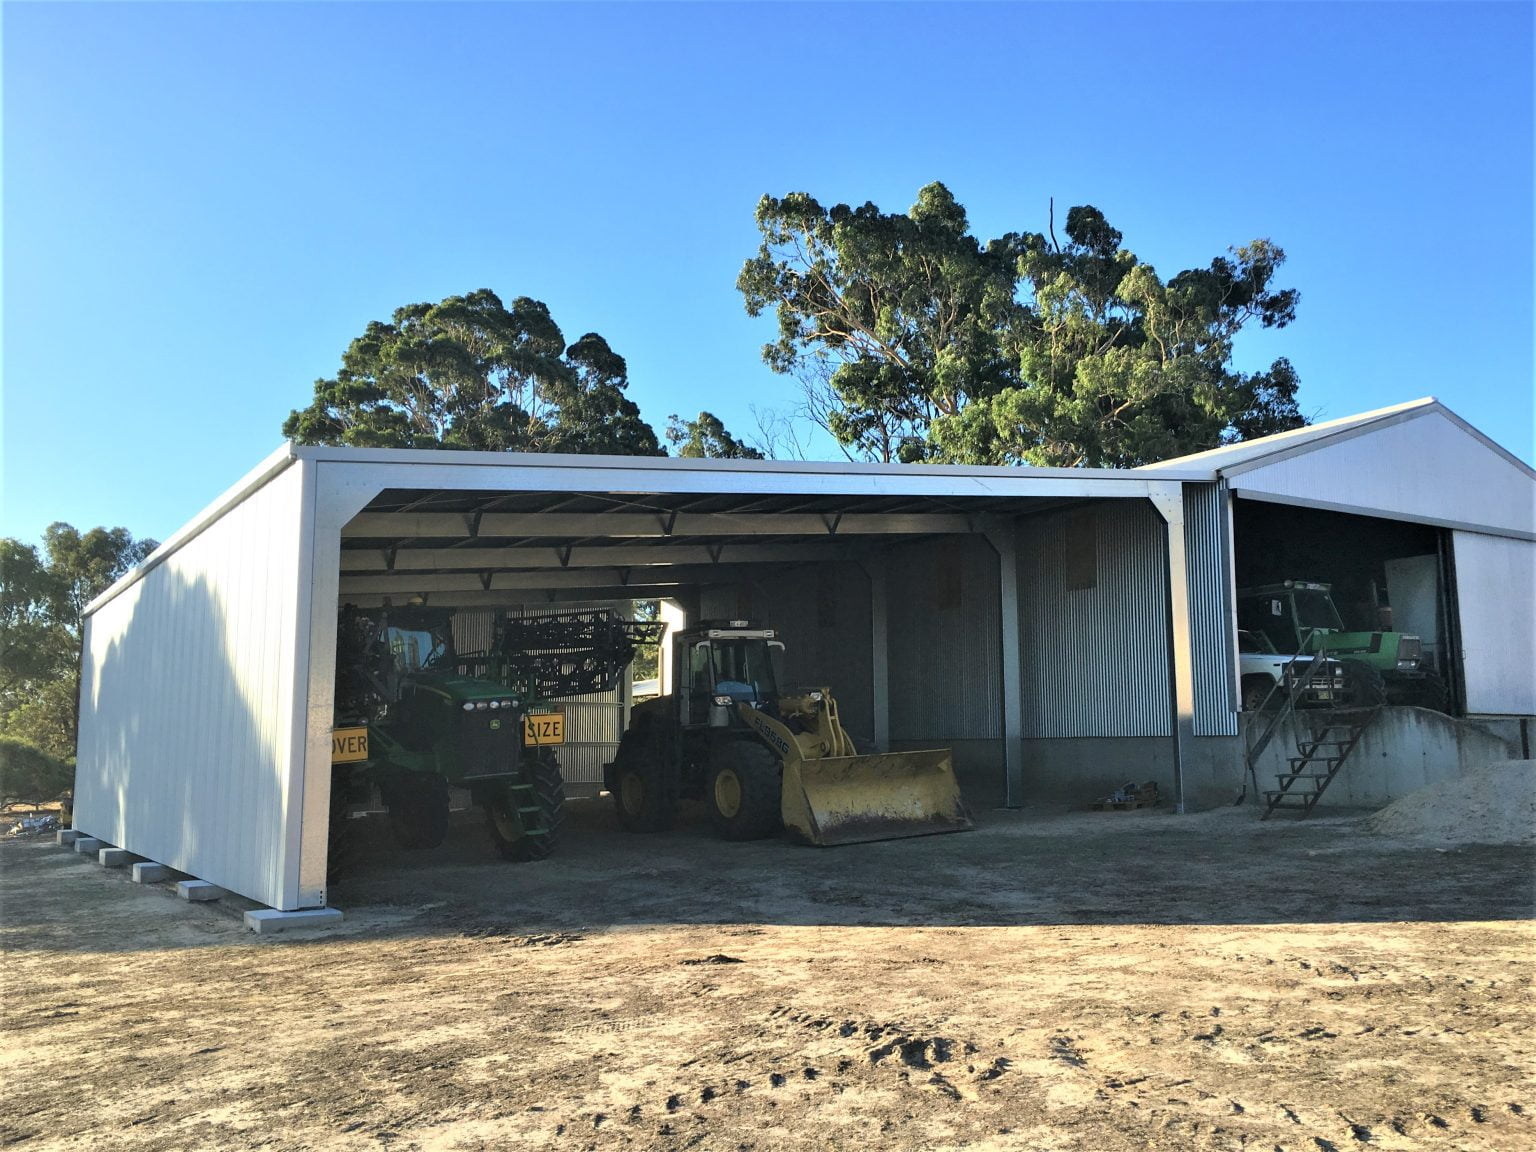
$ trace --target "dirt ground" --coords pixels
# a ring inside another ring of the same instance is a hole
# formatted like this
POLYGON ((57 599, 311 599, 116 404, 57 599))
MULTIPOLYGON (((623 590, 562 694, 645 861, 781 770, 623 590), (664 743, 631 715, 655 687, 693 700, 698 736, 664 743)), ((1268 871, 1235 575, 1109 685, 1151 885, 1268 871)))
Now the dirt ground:
POLYGON ((195 906, 42 841, 3 843, 4 1014, 0 1143, 32 1149, 1026 1149, 1514 1149, 1536 1147, 1536 1044, 1531 1001, 1535 853, 1528 846, 1436 848, 1367 835, 1356 816, 1259 823, 1252 807, 1211 812, 982 812, 976 833, 820 850, 778 842, 732 845, 710 839, 699 820, 659 838, 621 835, 604 801, 575 802, 560 855, 534 866, 496 863, 474 812, 460 813, 448 844, 429 853, 395 853, 374 821, 364 821, 365 856, 331 898, 347 915, 340 928, 259 938, 242 929, 240 899, 195 906))

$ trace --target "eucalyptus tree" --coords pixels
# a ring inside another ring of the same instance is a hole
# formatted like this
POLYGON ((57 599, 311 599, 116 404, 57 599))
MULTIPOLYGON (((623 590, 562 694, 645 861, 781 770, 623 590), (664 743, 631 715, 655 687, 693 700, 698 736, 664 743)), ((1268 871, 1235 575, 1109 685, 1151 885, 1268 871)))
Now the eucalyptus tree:
POLYGON ((602 336, 590 332, 568 345, 544 302, 519 296, 507 307, 495 293, 484 289, 433 304, 419 302, 396 309, 390 321, 373 321, 346 349, 337 376, 316 381, 310 407, 291 412, 282 429, 285 436, 303 443, 386 447, 663 455, 655 434, 627 394, 627 365, 602 336))
POLYGON ((771 369, 798 377, 806 392, 805 410, 854 457, 884 460, 1130 466, 1304 424, 1295 401, 1297 374, 1283 358, 1262 372, 1242 373, 1231 366, 1234 338, 1247 325, 1281 328, 1294 319, 1297 293, 1273 285, 1285 253, 1268 240, 1256 240, 1166 281, 1122 245, 1122 235, 1091 205, 1068 211, 1063 245, 1051 224, 1045 233, 1011 232, 984 242, 971 235, 965 210, 941 183, 926 185, 908 213, 883 213, 874 205, 824 207, 804 192, 761 199, 755 215, 762 242, 737 279, 749 315, 775 311, 779 334, 762 352, 771 369))

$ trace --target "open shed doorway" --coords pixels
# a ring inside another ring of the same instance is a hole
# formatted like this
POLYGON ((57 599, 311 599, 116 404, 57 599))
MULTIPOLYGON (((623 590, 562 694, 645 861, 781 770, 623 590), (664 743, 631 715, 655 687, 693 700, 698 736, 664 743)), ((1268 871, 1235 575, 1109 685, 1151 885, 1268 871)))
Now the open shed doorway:
POLYGON ((1429 525, 1238 498, 1234 503, 1234 574, 1238 592, 1290 580, 1326 584, 1346 631, 1396 631, 1421 637, 1426 665, 1444 680, 1450 696, 1448 707, 1454 713, 1461 713, 1459 649, 1452 635, 1456 614, 1450 609, 1455 591, 1445 530, 1429 525))

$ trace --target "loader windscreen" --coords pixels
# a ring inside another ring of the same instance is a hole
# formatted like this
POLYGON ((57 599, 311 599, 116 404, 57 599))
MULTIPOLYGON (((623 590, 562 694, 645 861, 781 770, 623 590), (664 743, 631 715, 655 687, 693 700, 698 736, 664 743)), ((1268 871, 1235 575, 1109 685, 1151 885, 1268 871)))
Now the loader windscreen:
POLYGON ((766 640, 758 639, 727 640, 716 639, 710 646, 713 664, 714 694, 731 696, 734 701, 758 702, 776 699, 778 695, 770 647, 766 640))

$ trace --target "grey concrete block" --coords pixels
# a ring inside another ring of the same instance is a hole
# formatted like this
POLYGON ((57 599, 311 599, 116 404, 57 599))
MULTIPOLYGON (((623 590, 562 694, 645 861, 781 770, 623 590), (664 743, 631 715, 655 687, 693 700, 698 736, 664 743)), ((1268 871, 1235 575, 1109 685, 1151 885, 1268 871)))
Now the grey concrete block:
POLYGON ((180 881, 177 885, 177 895, 183 899, 194 902, 206 902, 218 900, 225 894, 223 889, 209 882, 195 879, 180 881))
POLYGON ((174 870, 164 865, 153 862, 139 862, 132 865, 132 878, 134 882, 143 884, 156 883, 171 879, 175 874, 174 870))
POLYGON ((56 844, 60 846, 72 846, 75 842, 81 838, 82 834, 76 830, 72 829, 61 829, 56 832, 56 844))
POLYGON ((322 908, 291 911, 281 911, 270 909, 247 911, 243 916, 246 927, 260 934, 272 933, 289 929, 325 927, 339 923, 344 918, 341 910, 333 908, 322 908))
POLYGON ((101 866, 110 868, 125 867, 140 858, 123 848, 110 847, 98 850, 98 861, 101 866))
POLYGON ((81 836, 74 841, 74 849, 78 854, 94 856, 104 847, 110 847, 103 841, 97 838, 81 836))

